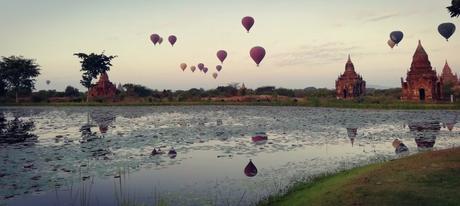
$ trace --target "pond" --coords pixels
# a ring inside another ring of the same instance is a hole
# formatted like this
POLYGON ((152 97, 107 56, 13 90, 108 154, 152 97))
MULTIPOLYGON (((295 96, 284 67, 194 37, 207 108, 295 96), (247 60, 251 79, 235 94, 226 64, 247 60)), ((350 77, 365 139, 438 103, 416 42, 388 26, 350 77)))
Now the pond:
POLYGON ((413 111, 369 110, 287 107, 225 106, 162 106, 158 107, 0 107, 0 205, 164 205, 252 205, 269 195, 281 193, 297 181, 307 181, 316 176, 358 166, 387 160, 424 151, 455 147, 460 144, 459 129, 456 124, 459 111, 413 111), (407 147, 402 151, 400 145, 407 147))

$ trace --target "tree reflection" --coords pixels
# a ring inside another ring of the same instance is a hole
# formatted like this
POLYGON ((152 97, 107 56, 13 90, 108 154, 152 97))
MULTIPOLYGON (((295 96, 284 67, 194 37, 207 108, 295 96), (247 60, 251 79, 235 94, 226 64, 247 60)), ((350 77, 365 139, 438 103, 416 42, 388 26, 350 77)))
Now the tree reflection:
POLYGON ((38 137, 34 134, 30 133, 35 129, 35 123, 31 120, 21 120, 19 116, 15 116, 13 120, 7 120, 3 112, 0 112, 0 143, 5 144, 3 143, 10 144, 26 142, 35 142, 38 137))

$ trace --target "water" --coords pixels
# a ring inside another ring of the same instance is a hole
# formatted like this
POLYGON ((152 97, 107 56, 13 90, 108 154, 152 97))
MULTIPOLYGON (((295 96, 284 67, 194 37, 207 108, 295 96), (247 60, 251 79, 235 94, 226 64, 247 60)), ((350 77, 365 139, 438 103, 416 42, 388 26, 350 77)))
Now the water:
POLYGON ((393 111, 330 109, 293 107, 201 106, 173 106, 168 107, 67 107, 63 108, 43 107, 20 108, 8 107, 0 108, 0 205, 131 205, 136 204, 157 205, 165 203, 169 205, 250 205, 270 195, 281 192, 297 181, 306 181, 315 176, 375 162, 383 161, 407 154, 396 154, 392 142, 397 138, 406 146, 411 154, 427 150, 434 150, 459 146, 459 128, 455 125, 459 111, 393 111), (159 148, 167 153, 173 146, 178 155, 174 158, 164 154, 151 156, 152 149, 159 148), (265 133, 269 139, 265 141, 253 142, 252 135, 265 133), (254 165, 247 167, 250 159, 254 165))

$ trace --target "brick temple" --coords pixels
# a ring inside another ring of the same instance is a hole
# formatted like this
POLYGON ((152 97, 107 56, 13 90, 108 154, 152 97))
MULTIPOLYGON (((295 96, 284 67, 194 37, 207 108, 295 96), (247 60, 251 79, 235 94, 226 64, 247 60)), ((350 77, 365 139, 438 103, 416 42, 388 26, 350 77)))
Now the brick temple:
POLYGON ((440 77, 441 82, 445 85, 455 86, 459 84, 459 80, 457 74, 454 74, 451 69, 447 61, 447 59, 444 66, 442 73, 440 77))
POLYGON ((402 91, 402 95, 401 100, 412 101, 424 101, 431 102, 443 99, 442 98, 442 84, 441 77, 438 78, 436 72, 432 67, 427 54, 420 41, 419 40, 418 46, 413 56, 413 60, 410 68, 407 73, 406 82, 401 77, 402 91))
POLYGON ((357 74, 354 67, 349 54, 348 59, 348 60, 345 67, 345 72, 339 76, 337 80, 336 81, 336 95, 337 99, 353 99, 357 97, 360 97, 365 95, 366 87, 366 83, 358 73, 357 74))
POLYGON ((97 100, 114 101, 115 96, 117 90, 115 86, 112 82, 111 83, 108 76, 105 72, 100 75, 98 82, 92 87, 91 88, 88 93, 89 100, 97 100))

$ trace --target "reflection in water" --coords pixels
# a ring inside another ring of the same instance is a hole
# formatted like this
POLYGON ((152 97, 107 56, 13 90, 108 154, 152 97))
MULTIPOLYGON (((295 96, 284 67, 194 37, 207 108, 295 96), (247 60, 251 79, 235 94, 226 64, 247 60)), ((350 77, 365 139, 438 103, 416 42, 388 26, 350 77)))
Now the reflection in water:
POLYGON ((347 128, 347 134, 351 142, 352 146, 354 145, 354 142, 357 135, 357 129, 359 128, 347 128))
POLYGON ((29 120, 21 120, 19 116, 15 116, 12 120, 7 120, 2 112, 0 112, 0 144, 4 144, 4 143, 8 144, 21 143, 25 142, 28 143, 32 143, 36 141, 38 137, 35 134, 29 133, 35 129, 35 125, 33 121, 29 120))
POLYGON ((432 121, 428 122, 409 122, 409 128, 411 133, 415 139, 415 141, 419 150, 429 150, 433 148, 436 140, 436 138, 441 128, 440 122, 436 121, 432 121))
POLYGON ((409 151, 408 147, 398 139, 395 139, 392 144, 395 149, 395 153, 398 154, 408 153, 409 151))
POLYGON ((256 167, 253 163, 252 160, 249 160, 249 162, 246 166, 244 170, 245 175, 249 177, 253 177, 257 175, 258 172, 256 167))
MULTIPOLYGON (((416 138, 401 128, 402 123, 417 122, 443 122, 446 126, 455 121, 454 115, 460 112, 444 111, 388 111, 275 107, 239 107, 199 106, 179 107, 144 107, 46 108, 0 108, 0 127, 4 133, 7 122, 22 113, 20 120, 33 119, 35 126, 34 134, 41 137, 32 147, 4 144, 0 145, 0 206, 3 200, 9 205, 80 205, 76 204, 60 204, 56 201, 75 202, 79 197, 86 196, 83 205, 117 205, 116 199, 122 200, 126 193, 114 194, 114 181, 119 184, 121 180, 126 191, 137 193, 133 202, 151 204, 152 194, 158 193, 161 201, 169 205, 254 205, 257 201, 290 185, 294 180, 305 179, 327 172, 333 172, 373 162, 378 162, 395 157, 394 152, 402 152, 407 148, 414 152, 416 143, 420 137, 428 137, 425 123, 410 123, 416 138), (265 131, 258 137, 254 136, 254 131, 265 131), (400 141, 394 143, 395 149, 388 143, 396 139, 400 141), (128 171, 130 175, 123 176, 120 170, 128 171), (257 166, 248 158, 257 158, 257 166), (268 140, 268 133, 271 139, 265 144, 257 144, 268 140), (38 191, 46 191, 39 195, 32 195, 38 191), (73 187, 74 196, 68 196, 73 187), (350 142, 355 143, 357 147, 350 147, 350 142), (258 175, 258 169, 264 172, 258 175), (240 173, 243 166, 244 175, 240 173), (61 194, 57 199, 55 193, 61 194)), ((445 129, 435 134, 437 149, 447 148, 460 144, 460 139, 445 129)))
POLYGON ((256 132, 254 136, 251 137, 252 141, 256 144, 265 144, 267 142, 268 138, 267 134, 264 132, 256 132))

